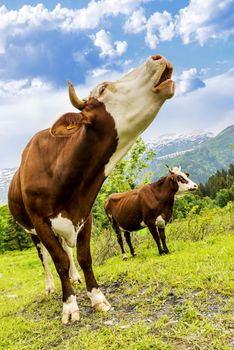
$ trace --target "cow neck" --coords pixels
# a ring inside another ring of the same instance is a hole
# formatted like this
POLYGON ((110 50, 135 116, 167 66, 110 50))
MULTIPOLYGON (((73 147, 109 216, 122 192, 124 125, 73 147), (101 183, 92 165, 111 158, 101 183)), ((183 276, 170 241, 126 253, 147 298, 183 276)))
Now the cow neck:
POLYGON ((171 204, 173 205, 175 197, 175 195, 178 189, 178 185, 175 181, 175 184, 169 176, 166 176, 162 178, 155 182, 150 185, 153 192, 156 198, 159 199, 165 203, 171 204))
MULTIPOLYGON (((88 216, 91 210, 92 206, 105 178, 104 169, 109 160, 117 147, 117 135, 113 120, 109 115, 105 120, 100 120, 100 123, 96 123, 95 127, 90 128, 85 126, 80 135, 80 141, 75 149, 68 160, 67 158, 68 169, 72 163, 72 165, 74 170, 72 174, 64 172, 64 183, 69 182, 73 184, 73 188, 71 190, 71 196, 69 196, 67 203, 69 210, 75 213, 79 210, 82 217, 88 216), (76 202, 76 206, 72 205, 76 202)), ((72 139, 68 141, 73 145, 75 141, 72 139)))

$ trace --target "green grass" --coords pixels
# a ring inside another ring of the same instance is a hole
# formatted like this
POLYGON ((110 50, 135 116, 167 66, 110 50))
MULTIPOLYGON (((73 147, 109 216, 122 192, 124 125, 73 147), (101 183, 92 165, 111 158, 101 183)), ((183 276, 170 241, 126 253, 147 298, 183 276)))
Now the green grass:
POLYGON ((209 236, 198 242, 168 241, 171 255, 159 257, 152 239, 143 241, 137 248, 137 257, 122 262, 120 255, 107 260, 103 265, 94 267, 96 277, 112 306, 108 313, 102 314, 93 312, 86 294, 84 283, 76 288, 81 317, 80 322, 66 326, 61 325, 61 291, 59 279, 55 278, 57 290, 52 296, 47 297, 44 292, 44 274, 35 250, 8 253, 0 256, 0 349, 15 350, 57 349, 82 350, 112 350, 116 349, 141 350, 154 349, 158 350, 185 349, 219 350, 234 349, 234 232, 230 231, 228 235, 209 236))

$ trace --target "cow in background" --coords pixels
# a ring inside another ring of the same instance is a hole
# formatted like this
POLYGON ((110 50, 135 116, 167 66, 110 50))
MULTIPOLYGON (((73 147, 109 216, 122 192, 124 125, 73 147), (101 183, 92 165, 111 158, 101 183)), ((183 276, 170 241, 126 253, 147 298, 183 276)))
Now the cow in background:
POLYGON ((181 196, 190 191, 196 191, 198 187, 195 183, 188 178, 189 174, 182 172, 180 168, 176 167, 170 170, 168 175, 151 184, 147 184, 139 188, 123 193, 117 193, 110 195, 105 204, 105 211, 117 235, 117 239, 123 255, 123 259, 128 259, 124 247, 121 232, 123 229, 126 241, 130 249, 132 256, 135 256, 135 252, 131 242, 130 232, 140 230, 145 227, 148 227, 157 245, 160 256, 169 252, 168 248, 166 244, 165 227, 166 223, 171 219, 175 196, 181 196))
MULTIPOLYGON (((70 266, 70 259, 66 246, 70 247, 77 246, 77 257, 85 278, 88 296, 94 309, 101 311, 108 311, 111 306, 100 289, 93 274, 90 246, 92 219, 91 209, 95 199, 105 179, 119 160, 123 157, 139 136, 154 119, 164 102, 174 95, 174 83, 171 79, 173 68, 170 62, 160 55, 153 55, 139 67, 131 71, 115 82, 105 82, 96 86, 91 92, 87 99, 82 100, 78 98, 71 83, 69 83, 69 93, 72 104, 82 112, 76 113, 67 113, 63 115, 48 129, 38 132, 30 141, 23 152, 20 166, 13 178, 9 188, 8 201, 10 210, 15 219, 30 232, 37 235, 37 246, 42 244, 49 252, 53 260, 61 281, 63 296, 62 322, 65 324, 71 321, 79 320, 79 310, 74 290, 72 286, 69 274, 70 266), (60 241, 65 241, 65 247, 60 241)), ((51 291, 54 286, 48 286, 51 291)))

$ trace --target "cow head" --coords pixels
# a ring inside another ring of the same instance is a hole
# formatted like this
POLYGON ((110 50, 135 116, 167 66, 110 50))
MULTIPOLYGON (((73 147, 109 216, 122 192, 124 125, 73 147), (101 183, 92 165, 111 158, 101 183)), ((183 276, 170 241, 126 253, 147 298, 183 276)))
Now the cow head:
POLYGON ((178 188, 176 192, 176 196, 179 197, 180 197, 187 193, 188 192, 193 192, 197 190, 198 189, 198 185, 191 180, 189 178, 189 174, 186 172, 182 172, 180 167, 174 167, 173 169, 169 169, 170 175, 173 181, 177 183, 178 188))
POLYGON ((106 166, 105 173, 107 176, 114 166, 123 156, 133 144, 137 138, 147 127, 155 117, 165 100, 171 98, 174 93, 175 84, 171 79, 173 68, 172 64, 163 57, 159 55, 150 56, 146 62, 139 67, 131 71, 118 80, 113 82, 105 82, 97 85, 91 92, 87 99, 81 100, 76 96, 75 91, 70 83, 69 92, 71 102, 77 109, 85 110, 90 103, 94 99, 102 103, 109 115, 113 118, 117 134, 118 144, 115 152, 106 166))

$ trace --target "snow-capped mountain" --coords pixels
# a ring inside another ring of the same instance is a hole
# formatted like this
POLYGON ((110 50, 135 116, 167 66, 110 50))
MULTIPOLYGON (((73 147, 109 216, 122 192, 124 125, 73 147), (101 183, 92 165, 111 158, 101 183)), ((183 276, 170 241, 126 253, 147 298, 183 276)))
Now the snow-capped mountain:
POLYGON ((8 168, 0 170, 0 205, 3 204, 7 203, 7 194, 9 185, 12 178, 16 170, 16 168, 8 168))
POLYGON ((164 175, 166 171, 166 165, 171 167, 176 166, 181 166, 184 171, 188 171, 190 173, 193 180, 198 183, 205 183, 211 175, 213 175, 217 170, 226 169, 228 168, 229 164, 233 163, 233 148, 232 148, 234 137, 234 125, 231 125, 223 130, 218 134, 214 136, 209 133, 182 135, 178 137, 164 137, 151 144, 156 154, 150 165, 154 180, 164 175))
POLYGON ((157 139, 148 141, 147 144, 149 147, 154 149, 156 153, 156 158, 159 159, 173 158, 174 157, 185 153, 193 150, 200 144, 215 136, 209 132, 202 132, 196 131, 192 133, 177 135, 179 134, 166 134, 158 137, 157 139))

